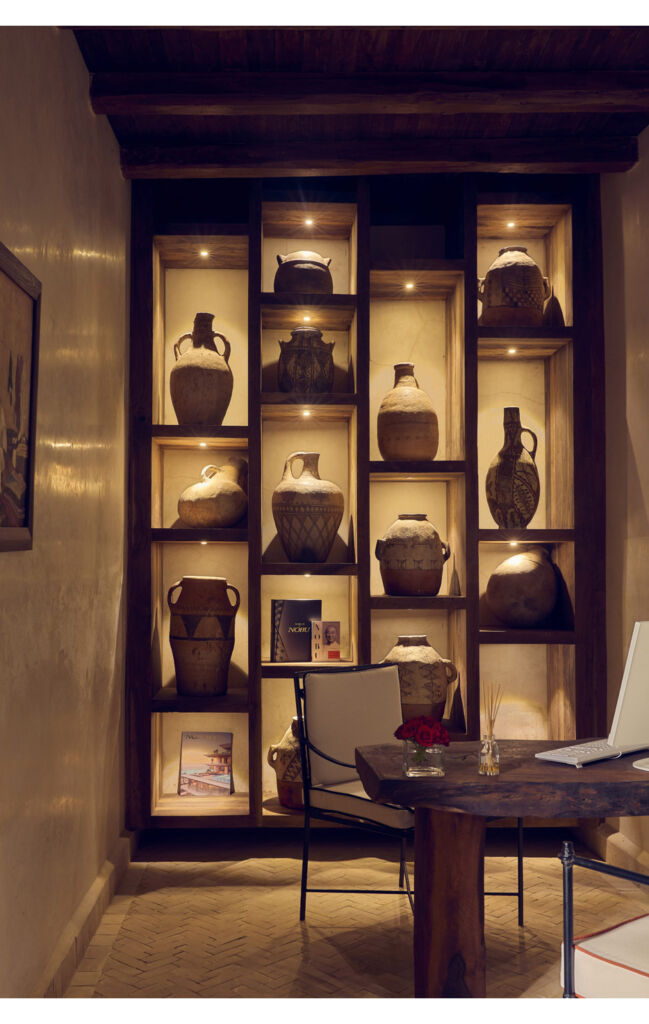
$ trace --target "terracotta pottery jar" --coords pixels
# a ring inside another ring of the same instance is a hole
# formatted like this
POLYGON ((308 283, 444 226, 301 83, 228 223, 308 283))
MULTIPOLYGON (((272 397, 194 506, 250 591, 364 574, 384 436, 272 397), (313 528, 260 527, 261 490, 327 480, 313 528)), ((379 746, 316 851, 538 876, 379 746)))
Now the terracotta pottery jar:
POLYGON ((233 375, 228 363, 231 347, 229 341, 221 334, 212 330, 213 315, 209 313, 197 313, 194 320, 194 327, 191 334, 182 335, 174 346, 175 364, 170 373, 170 395, 179 425, 203 425, 220 426, 230 403, 233 387, 233 375), (224 353, 220 355, 213 340, 218 337, 223 341, 224 353), (192 346, 181 353, 182 342, 191 338, 192 346))
POLYGON ((436 596, 440 588, 444 564, 450 555, 450 547, 443 542, 434 526, 428 522, 426 514, 400 514, 398 518, 388 529, 384 538, 376 543, 375 554, 380 563, 381 576, 386 594, 396 596, 436 596))
POLYGON ((278 796, 281 805, 291 809, 300 810, 304 809, 303 798, 301 760, 298 732, 298 719, 294 717, 291 724, 286 731, 278 744, 271 744, 267 756, 268 763, 275 770, 278 796))
POLYGON ((537 625, 549 616, 556 604, 558 593, 557 574, 546 549, 542 547, 535 547, 523 553, 517 554, 503 561, 490 576, 486 591, 487 604, 495 616, 506 625, 516 628, 528 628, 537 625))
POLYGON ((398 665, 403 721, 422 715, 432 716, 436 721, 441 720, 445 706, 448 685, 457 678, 457 669, 451 661, 442 657, 429 643, 425 635, 398 636, 397 643, 384 658, 384 663, 398 665))
POLYGON ((238 457, 231 457, 223 466, 207 465, 201 471, 202 481, 185 488, 178 501, 178 514, 183 524, 189 527, 213 528, 218 527, 229 527, 240 521, 245 514, 248 506, 247 489, 248 465, 245 459, 238 457))
POLYGON ((482 314, 479 323, 486 326, 540 326, 543 322, 543 309, 545 300, 550 296, 549 282, 533 259, 529 256, 524 246, 508 246, 501 249, 497 258, 490 266, 484 279, 478 278, 478 297, 482 303, 482 314))
POLYGON ((515 407, 504 408, 504 445, 491 463, 486 476, 486 496, 491 514, 499 527, 505 529, 525 528, 536 512, 540 495, 540 482, 535 460, 538 441, 534 432, 521 426, 519 409, 515 407), (529 434, 534 442, 531 451, 523 446, 521 439, 523 433, 529 434))
POLYGON ((235 618, 240 602, 240 593, 225 578, 194 576, 185 576, 169 589, 167 599, 170 610, 170 640, 176 672, 177 691, 179 695, 197 696, 218 695, 226 692, 229 665, 234 645, 235 618), (234 606, 229 600, 227 591, 232 591, 235 597, 234 606), (180 587, 180 596, 172 603, 172 595, 180 587))
POLYGON ((414 374, 414 363, 399 363, 394 366, 395 375, 394 387, 383 399, 378 412, 377 427, 379 449, 384 460, 393 461, 431 460, 435 458, 439 443, 438 419, 429 396, 419 386, 414 374))
POLYGON ((272 511, 279 538, 289 560, 296 562, 324 562, 329 555, 342 519, 344 507, 344 498, 341 489, 333 482, 321 479, 318 472, 319 452, 295 452, 288 456, 285 464, 282 479, 274 491, 272 498, 272 511), (292 467, 297 460, 303 462, 301 471, 296 478, 292 467))
POLYGON ((278 364, 278 384, 281 392, 313 393, 330 393, 333 387, 334 377, 333 349, 336 342, 323 343, 321 330, 303 325, 291 330, 291 338, 289 342, 279 340, 281 351, 278 364))
POLYGON ((303 250, 293 252, 286 255, 277 255, 278 268, 275 275, 274 284, 274 292, 296 292, 316 294, 333 294, 333 282, 330 270, 331 258, 325 258, 313 251, 303 250))

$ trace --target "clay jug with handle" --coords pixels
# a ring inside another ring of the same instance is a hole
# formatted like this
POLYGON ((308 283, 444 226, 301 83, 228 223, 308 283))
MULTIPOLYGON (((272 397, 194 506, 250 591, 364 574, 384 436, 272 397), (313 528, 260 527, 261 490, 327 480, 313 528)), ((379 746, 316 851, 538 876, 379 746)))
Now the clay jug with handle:
POLYGON ((272 495, 272 511, 279 538, 289 560, 297 562, 325 562, 330 552, 341 522, 344 508, 344 498, 341 489, 334 483, 320 478, 318 470, 319 452, 295 452, 288 456, 285 464, 282 479, 272 495), (294 463, 302 461, 301 471, 296 477, 293 469, 294 463))
POLYGON ((179 695, 198 696, 218 695, 226 693, 228 673, 235 637, 235 618, 240 602, 240 592, 223 577, 184 576, 171 586, 166 597, 170 611, 170 642, 175 665, 177 690, 179 695), (172 596, 180 587, 180 595, 172 602, 172 596), (229 600, 228 591, 234 594, 234 604, 229 600))
POLYGON ((457 678, 457 669, 451 661, 442 657, 432 646, 425 635, 398 636, 397 643, 384 658, 384 663, 398 665, 403 721, 422 715, 432 716, 438 722, 442 717, 446 701, 448 685, 457 678))
POLYGON ((184 525, 191 527, 216 528, 230 527, 240 521, 245 514, 248 506, 247 489, 248 465, 245 459, 238 457, 231 457, 226 464, 221 466, 207 465, 201 471, 202 480, 183 490, 178 502, 178 515, 184 525))
POLYGON ((233 375, 228 362, 231 350, 230 342, 221 334, 212 330, 213 315, 209 313, 196 313, 192 333, 182 335, 173 347, 176 363, 172 368, 170 376, 170 395, 179 425, 201 425, 220 426, 230 403, 233 387, 233 375), (223 355, 219 354, 214 338, 218 338, 223 342, 224 350, 223 355), (188 338, 193 343, 182 352, 182 345, 188 338))
POLYGON ((268 764, 276 771, 276 781, 279 801, 281 805, 291 809, 302 810, 304 806, 303 801, 301 758, 298 734, 298 719, 294 717, 291 724, 285 732, 279 744, 271 744, 267 754, 268 764))
POLYGON ((499 527, 505 529, 514 529, 526 527, 536 512, 540 495, 540 483, 535 458, 538 442, 535 432, 521 426, 519 408, 507 406, 504 410, 504 444, 488 469, 486 480, 486 496, 491 514, 499 527), (522 434, 528 434, 532 440, 532 447, 529 451, 522 443, 522 434))

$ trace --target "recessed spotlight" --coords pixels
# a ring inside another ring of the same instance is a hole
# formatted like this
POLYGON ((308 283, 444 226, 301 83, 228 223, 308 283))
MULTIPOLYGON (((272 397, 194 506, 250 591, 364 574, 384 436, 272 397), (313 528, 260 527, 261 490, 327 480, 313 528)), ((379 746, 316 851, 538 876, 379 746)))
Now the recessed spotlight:
POLYGON ((207 443, 205 442, 200 442, 198 447, 205 448, 207 447, 207 443))
POLYGON ((206 250, 201 250, 200 253, 201 257, 207 257, 209 254, 210 253, 206 250))
POLYGON ((517 352, 517 348, 513 347, 509 347, 507 351, 509 355, 515 355, 517 352))
POLYGON ((207 541, 204 540, 200 542, 203 546, 207 545, 207 541))
POLYGON ((304 578, 310 578, 311 576, 311 574, 309 573, 305 573, 304 576, 304 578))
POLYGON ((515 227, 516 226, 515 222, 511 221, 509 222, 507 222, 507 227, 510 228, 510 229, 515 227))
POLYGON ((307 218, 304 223, 305 223, 306 226, 313 226, 313 219, 309 218, 307 218))
POLYGON ((406 284, 405 282, 405 287, 407 290, 411 290, 414 289, 414 282, 407 282, 406 284))
POLYGON ((309 322, 311 321, 311 317, 306 315, 302 317, 304 322, 309 322))
POLYGON ((518 542, 514 541, 510 541, 509 544, 510 547, 518 547, 518 542))
POLYGON ((303 410, 302 415, 305 417, 309 417, 311 414, 310 410, 305 410, 307 409, 303 410))

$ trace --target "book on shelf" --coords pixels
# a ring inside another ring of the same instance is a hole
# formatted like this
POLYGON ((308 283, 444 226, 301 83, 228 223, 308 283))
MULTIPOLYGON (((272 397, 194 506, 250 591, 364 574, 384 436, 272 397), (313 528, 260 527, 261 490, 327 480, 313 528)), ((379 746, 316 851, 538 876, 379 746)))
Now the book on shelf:
POLYGON ((329 620, 313 620, 311 624, 311 657, 313 661, 325 661, 340 660, 341 656, 340 635, 340 622, 329 620))
POLYGON ((321 618, 321 601, 316 599, 312 600, 271 599, 271 662, 311 662, 311 626, 312 620, 321 618))
POLYGON ((183 732, 181 736, 178 794, 182 796, 209 797, 227 796, 234 792, 232 769, 232 733, 220 732, 183 732))

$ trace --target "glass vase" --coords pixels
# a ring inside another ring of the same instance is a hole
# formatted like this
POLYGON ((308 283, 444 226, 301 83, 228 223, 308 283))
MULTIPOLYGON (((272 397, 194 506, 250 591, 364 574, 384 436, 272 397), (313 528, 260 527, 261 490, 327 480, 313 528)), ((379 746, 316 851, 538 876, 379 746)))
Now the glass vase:
POLYGON ((499 774, 499 749, 496 740, 491 736, 484 735, 479 754, 479 766, 478 770, 479 774, 484 775, 494 776, 499 774))
POLYGON ((411 740, 403 740, 403 773, 409 777, 428 777, 435 776, 440 777, 445 775, 444 762, 444 745, 434 745, 430 747, 423 747, 411 740))

